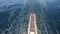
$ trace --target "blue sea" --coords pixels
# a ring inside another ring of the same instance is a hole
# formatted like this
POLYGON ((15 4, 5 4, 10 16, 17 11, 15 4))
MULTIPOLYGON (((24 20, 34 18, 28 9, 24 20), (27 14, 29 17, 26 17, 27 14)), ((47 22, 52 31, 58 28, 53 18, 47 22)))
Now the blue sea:
MULTIPOLYGON (((60 0, 0 0, 0 34, 26 34, 26 26, 27 24, 26 24, 26 17, 28 15, 30 7, 32 7, 32 12, 36 14, 37 31, 38 33, 37 34, 60 34, 60 0)), ((29 19, 28 19, 28 22, 29 22, 29 19)), ((28 18, 29 18, 29 17, 28 18)))

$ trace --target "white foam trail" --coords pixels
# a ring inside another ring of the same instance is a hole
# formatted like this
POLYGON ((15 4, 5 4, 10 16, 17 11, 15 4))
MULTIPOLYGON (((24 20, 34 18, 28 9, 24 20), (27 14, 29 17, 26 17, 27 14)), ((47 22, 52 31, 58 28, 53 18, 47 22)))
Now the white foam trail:
POLYGON ((40 4, 45 7, 46 12, 47 12, 48 6, 46 5, 46 1, 44 0, 40 0, 40 4))
POLYGON ((19 25, 21 25, 20 29, 20 33, 22 34, 26 34, 26 28, 25 30, 26 26, 26 23, 22 24, 22 23, 24 20, 25 19, 25 15, 22 13, 25 13, 24 8, 25 10, 25 6, 27 1, 25 0, 23 3, 22 11, 18 14, 20 14, 20 20, 19 20, 21 24, 19 25))
POLYGON ((24 10, 27 0, 25 0, 23 3, 22 11, 19 13, 21 15, 24 11, 24 10))
POLYGON ((41 33, 41 34, 49 34, 47 33, 53 34, 52 30, 50 29, 50 25, 47 23, 48 21, 47 17, 45 12, 47 12, 47 6, 45 0, 40 0, 41 8, 40 20, 40 25, 41 31, 40 29, 41 33), (46 11, 44 11, 45 8, 46 11), (47 30, 48 28, 49 30, 50 31, 47 30), (44 8, 44 9, 43 10, 43 8, 44 8), (42 33, 42 32, 43 32, 44 33, 42 33))
POLYGON ((26 0, 23 2, 23 6, 22 9, 24 9, 27 2, 27 0, 26 0))

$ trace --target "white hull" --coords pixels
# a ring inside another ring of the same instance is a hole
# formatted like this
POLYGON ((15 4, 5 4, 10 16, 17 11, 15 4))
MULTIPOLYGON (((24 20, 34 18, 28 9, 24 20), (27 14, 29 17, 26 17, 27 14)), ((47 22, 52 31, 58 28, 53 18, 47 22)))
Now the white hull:
POLYGON ((31 13, 30 16, 28 27, 28 34, 37 34, 37 30, 36 21, 36 17, 35 13, 31 13))

